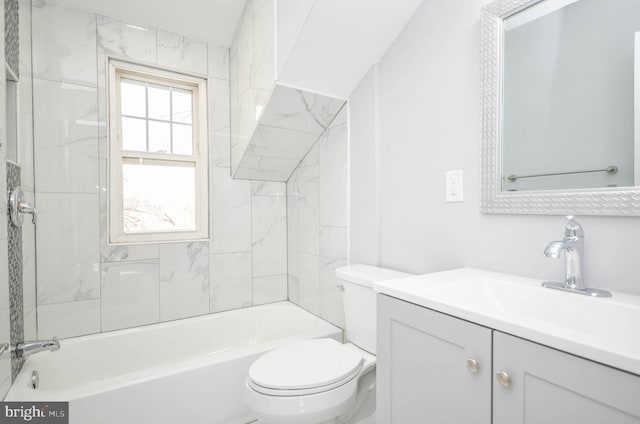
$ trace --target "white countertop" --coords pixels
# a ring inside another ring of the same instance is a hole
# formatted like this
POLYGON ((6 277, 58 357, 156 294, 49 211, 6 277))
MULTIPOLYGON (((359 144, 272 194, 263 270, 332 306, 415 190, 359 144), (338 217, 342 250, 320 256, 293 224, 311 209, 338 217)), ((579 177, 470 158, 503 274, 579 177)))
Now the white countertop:
POLYGON ((380 282, 373 286, 377 292, 419 305, 554 348, 640 375, 640 297, 614 292, 611 298, 598 298, 544 288, 539 280, 467 268, 461 269, 380 282))

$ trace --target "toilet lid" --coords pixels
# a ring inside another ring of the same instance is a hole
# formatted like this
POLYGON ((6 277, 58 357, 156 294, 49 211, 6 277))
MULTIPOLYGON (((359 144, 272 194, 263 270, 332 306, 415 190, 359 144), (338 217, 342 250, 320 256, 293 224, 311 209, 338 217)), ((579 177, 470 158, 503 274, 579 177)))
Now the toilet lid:
POLYGON ((254 362, 249 371, 249 378, 253 384, 269 389, 282 390, 289 390, 310 389, 333 385, 344 380, 350 379, 359 372, 365 360, 357 352, 330 338, 325 338, 293 343, 274 350, 264 355, 254 362))

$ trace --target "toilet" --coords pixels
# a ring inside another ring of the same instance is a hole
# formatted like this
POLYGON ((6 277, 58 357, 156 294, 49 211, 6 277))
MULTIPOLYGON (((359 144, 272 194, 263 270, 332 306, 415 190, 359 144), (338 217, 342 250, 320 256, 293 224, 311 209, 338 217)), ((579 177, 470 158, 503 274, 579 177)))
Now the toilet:
POLYGON ((259 423, 276 424, 371 424, 375 423, 376 305, 375 293, 372 286, 374 282, 407 277, 411 274, 365 265, 351 265, 336 269, 336 275, 340 281, 339 286, 343 291, 346 336, 350 343, 343 344, 331 338, 316 339, 292 343, 273 350, 257 359, 250 367, 244 391, 245 404, 259 423))

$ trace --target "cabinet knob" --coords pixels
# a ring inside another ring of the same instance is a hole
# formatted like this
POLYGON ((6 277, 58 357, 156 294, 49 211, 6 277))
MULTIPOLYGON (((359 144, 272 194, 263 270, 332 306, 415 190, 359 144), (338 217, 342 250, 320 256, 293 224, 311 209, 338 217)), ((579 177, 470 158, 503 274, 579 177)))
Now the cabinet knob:
POLYGON ((504 387, 509 387, 511 384, 512 380, 510 376, 507 372, 503 371, 500 371, 496 373, 496 378, 499 384, 503 386, 504 387))
POLYGON ((468 369, 470 372, 475 374, 476 373, 479 371, 479 362, 475 359, 471 358, 467 358, 469 359, 466 359, 466 365, 468 369))

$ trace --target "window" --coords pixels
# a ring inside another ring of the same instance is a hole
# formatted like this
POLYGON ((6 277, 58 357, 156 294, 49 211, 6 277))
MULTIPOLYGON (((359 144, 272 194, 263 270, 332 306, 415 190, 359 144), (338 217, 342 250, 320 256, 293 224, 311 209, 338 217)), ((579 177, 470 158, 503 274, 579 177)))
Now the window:
POLYGON ((198 78, 110 61, 110 96, 109 215, 110 243, 130 243, 203 239, 208 237, 208 174, 206 126, 206 82, 198 78))

